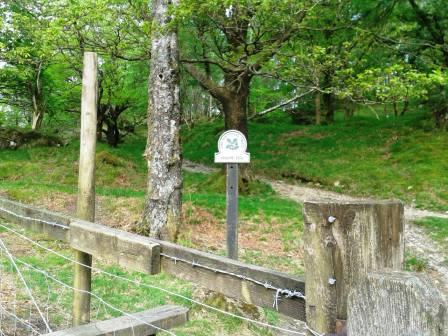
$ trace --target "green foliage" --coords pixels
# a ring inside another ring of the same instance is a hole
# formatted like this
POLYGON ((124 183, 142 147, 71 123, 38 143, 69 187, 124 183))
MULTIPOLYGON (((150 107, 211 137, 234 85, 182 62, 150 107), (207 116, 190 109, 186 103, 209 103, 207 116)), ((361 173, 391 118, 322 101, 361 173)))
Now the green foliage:
POLYGON ((436 86, 446 86, 448 82, 448 75, 439 69, 429 73, 422 73, 405 64, 395 64, 385 68, 370 68, 358 74, 346 88, 348 91, 352 89, 352 95, 360 97, 370 97, 371 100, 385 103, 389 102, 418 101, 427 100, 429 96, 429 92, 433 91, 436 86))

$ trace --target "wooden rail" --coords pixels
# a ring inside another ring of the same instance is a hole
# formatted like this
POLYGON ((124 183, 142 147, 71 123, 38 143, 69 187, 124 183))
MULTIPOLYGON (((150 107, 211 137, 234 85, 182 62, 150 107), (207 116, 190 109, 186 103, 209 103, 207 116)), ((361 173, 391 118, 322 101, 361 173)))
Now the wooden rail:
POLYGON ((69 242, 71 247, 97 257, 111 261, 130 270, 134 270, 150 274, 156 274, 160 272, 160 245, 149 238, 124 231, 111 228, 99 224, 78 220, 70 222, 70 237, 69 242))
POLYGON ((305 283, 302 278, 248 264, 227 258, 185 247, 172 243, 148 238, 94 223, 85 222, 74 218, 23 204, 0 198, 0 216, 11 222, 19 224, 29 229, 66 242, 75 248, 93 255, 97 258, 116 262, 128 270, 135 270, 149 274, 155 274, 161 270, 176 277, 190 281, 211 290, 219 292, 229 297, 238 299, 258 306, 272 309, 274 307, 282 314, 304 321, 305 317, 305 301, 297 296, 289 297, 280 293, 305 293, 305 283))
POLYGON ((156 334, 159 328, 166 330, 185 324, 188 320, 188 308, 171 305, 166 305, 145 311, 108 320, 100 321, 88 324, 46 334, 44 336, 96 336, 119 335, 147 336, 156 334))

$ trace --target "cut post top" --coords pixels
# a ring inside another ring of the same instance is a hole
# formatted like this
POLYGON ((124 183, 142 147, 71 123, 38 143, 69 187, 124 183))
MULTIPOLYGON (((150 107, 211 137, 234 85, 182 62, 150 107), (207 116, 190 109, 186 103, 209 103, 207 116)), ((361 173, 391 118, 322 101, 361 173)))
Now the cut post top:
POLYGON ((357 205, 364 206, 368 205, 372 206, 379 205, 390 205, 394 204, 399 205, 403 205, 403 202, 401 200, 395 199, 380 200, 376 199, 366 199, 360 200, 348 199, 336 200, 333 198, 321 198, 317 199, 313 199, 305 200, 304 203, 309 204, 314 204, 337 205, 357 205))

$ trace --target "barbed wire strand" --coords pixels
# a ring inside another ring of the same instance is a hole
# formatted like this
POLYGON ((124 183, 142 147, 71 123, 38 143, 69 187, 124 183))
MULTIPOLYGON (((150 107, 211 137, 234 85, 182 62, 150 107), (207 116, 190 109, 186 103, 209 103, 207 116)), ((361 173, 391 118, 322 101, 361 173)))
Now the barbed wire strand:
MULTIPOLYGON (((168 294, 199 305, 210 310, 232 317, 259 325, 259 326, 284 332, 296 335, 306 336, 306 333, 276 326, 263 322, 254 320, 243 316, 228 312, 193 299, 158 286, 148 284, 144 283, 118 275, 110 273, 101 269, 91 266, 83 264, 56 251, 52 250, 14 230, 0 223, 0 227, 2 227, 8 231, 35 245, 68 261, 88 268, 116 279, 122 280, 132 284, 158 290, 168 294)), ((323 336, 323 335, 311 329, 305 324, 305 328, 317 336, 323 336)), ((27 217, 8 211, 7 212, 19 217, 27 217)), ((46 223, 53 223, 43 220, 37 220, 46 223)), ((1 206, 0 210, 5 210, 1 206)), ((64 227, 68 229, 70 227, 64 227)))
MULTIPOLYGON (((38 268, 22 260, 15 257, 9 253, 11 262, 15 264, 15 262, 19 263, 32 270, 41 274, 59 284, 69 289, 83 293, 89 294, 96 299, 106 306, 115 311, 123 315, 140 322, 153 328, 159 331, 168 333, 169 335, 176 336, 174 333, 161 327, 155 325, 147 322, 114 306, 106 301, 98 295, 94 293, 88 291, 75 288, 58 279, 44 270, 38 268)), ((2 245, 6 252, 7 248, 3 243, 2 245)), ((1 238, 0 243, 1 245, 1 238)), ((133 328, 133 326, 130 327, 133 328)))
POLYGON ((299 291, 292 290, 283 288, 279 288, 274 286, 270 283, 266 281, 264 282, 254 279, 250 277, 231 272, 208 266, 199 263, 195 261, 191 261, 181 258, 168 255, 164 253, 160 253, 161 256, 171 259, 175 263, 178 261, 192 265, 193 267, 197 267, 209 270, 215 273, 219 273, 232 276, 246 281, 252 282, 256 284, 275 291, 273 307, 276 307, 278 311, 278 300, 280 299, 280 295, 284 295, 286 298, 290 298, 295 297, 306 300, 306 296, 299 291))
POLYGON ((6 246, 1 238, 0 239, 0 247, 3 248, 7 256, 10 260, 18 275, 26 290, 26 291, 30 298, 33 304, 36 308, 40 316, 48 331, 51 333, 52 331, 44 315, 40 309, 33 295, 31 290, 25 280, 20 270, 17 265, 14 261, 13 257, 6 246))
POLYGON ((20 215, 14 212, 1 207, 0 206, 0 211, 2 211, 14 216, 24 219, 31 220, 37 222, 44 223, 49 225, 59 227, 69 231, 70 227, 66 225, 51 221, 48 221, 43 219, 39 219, 23 215, 20 215))

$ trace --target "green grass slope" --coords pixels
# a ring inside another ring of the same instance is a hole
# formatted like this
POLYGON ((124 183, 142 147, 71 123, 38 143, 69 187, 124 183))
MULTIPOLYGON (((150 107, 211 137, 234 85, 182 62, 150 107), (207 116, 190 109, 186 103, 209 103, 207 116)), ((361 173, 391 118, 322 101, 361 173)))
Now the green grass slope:
MULTIPOLYGON (((360 196, 371 196, 383 198, 399 198, 416 207, 448 211, 448 133, 436 130, 427 124, 425 116, 417 112, 400 117, 357 116, 347 121, 339 120, 334 125, 310 126, 290 125, 289 120, 276 116, 257 122, 249 123, 249 148, 252 160, 251 167, 255 173, 277 179, 287 179, 319 186, 328 189, 360 196)), ((223 129, 221 120, 210 123, 196 125, 192 130, 184 130, 184 157, 189 160, 212 164, 218 138, 223 129)))
MULTIPOLYGON (((54 210, 74 214, 76 200, 79 145, 79 141, 72 141, 67 146, 57 147, 37 147, 0 150, 0 195, 54 210)), ((303 273, 301 261, 282 257, 298 250, 302 226, 301 207, 293 201, 280 198, 268 185, 258 182, 250 195, 241 195, 239 200, 240 232, 243 240, 241 258, 256 264, 281 270, 290 270, 294 273, 303 273), (270 250, 265 247, 271 239, 274 232, 275 250, 270 250)), ((147 168, 143 156, 146 140, 140 137, 130 137, 117 148, 111 148, 103 143, 98 143, 96 156, 97 166, 96 176, 97 206, 97 220, 105 224, 129 230, 133 230, 142 213, 146 187, 147 168)), ((183 200, 184 204, 184 222, 179 239, 180 243, 187 246, 224 254, 225 209, 226 197, 222 185, 211 183, 216 177, 198 173, 184 172, 183 200)))

